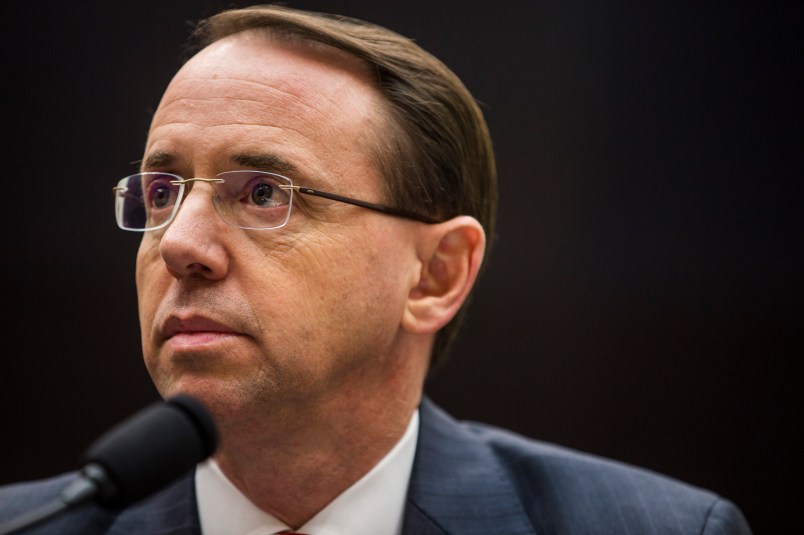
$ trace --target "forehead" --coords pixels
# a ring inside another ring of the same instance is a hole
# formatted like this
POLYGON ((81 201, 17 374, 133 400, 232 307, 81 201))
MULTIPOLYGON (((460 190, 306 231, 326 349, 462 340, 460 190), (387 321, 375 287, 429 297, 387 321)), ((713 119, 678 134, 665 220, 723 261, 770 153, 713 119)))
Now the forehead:
POLYGON ((382 98, 365 66, 358 60, 343 52, 321 45, 281 40, 259 33, 248 32, 230 36, 208 46, 187 62, 170 83, 154 116, 145 155, 155 152, 173 154, 188 166, 215 165, 241 152, 276 154, 301 169, 307 168, 314 173, 340 163, 371 166, 373 155, 369 149, 382 121, 382 98))

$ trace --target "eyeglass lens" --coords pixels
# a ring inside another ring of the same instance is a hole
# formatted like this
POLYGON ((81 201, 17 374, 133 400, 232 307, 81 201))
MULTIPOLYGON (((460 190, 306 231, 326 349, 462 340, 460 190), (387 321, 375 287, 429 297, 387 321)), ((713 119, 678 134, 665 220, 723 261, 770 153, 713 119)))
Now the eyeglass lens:
MULTIPOLYGON (((246 229, 268 229, 282 227, 289 218, 292 196, 292 183, 288 178, 271 173, 258 171, 230 171, 218 175, 214 181, 203 180, 213 188, 212 200, 217 212, 227 223, 246 229)), ((118 225, 125 230, 152 230, 167 225, 175 215, 183 199, 194 183, 194 179, 184 180, 179 176, 167 173, 148 172, 131 175, 121 180, 116 189, 116 216, 118 225)))

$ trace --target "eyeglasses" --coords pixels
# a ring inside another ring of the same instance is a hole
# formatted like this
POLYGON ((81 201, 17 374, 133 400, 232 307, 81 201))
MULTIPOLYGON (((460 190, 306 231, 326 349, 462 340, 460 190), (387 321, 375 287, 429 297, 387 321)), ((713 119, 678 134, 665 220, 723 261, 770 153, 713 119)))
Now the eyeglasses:
POLYGON ((158 172, 145 172, 124 177, 114 188, 116 222, 121 229, 132 231, 147 231, 163 228, 173 220, 191 183, 204 181, 213 187, 213 204, 220 217, 229 224, 245 229, 264 230, 282 228, 289 220, 294 192, 320 197, 369 209, 390 215, 432 224, 440 221, 431 217, 406 210, 368 202, 295 185, 287 177, 269 172, 250 170, 239 170, 220 173, 214 178, 192 178, 186 179, 174 174, 158 172))

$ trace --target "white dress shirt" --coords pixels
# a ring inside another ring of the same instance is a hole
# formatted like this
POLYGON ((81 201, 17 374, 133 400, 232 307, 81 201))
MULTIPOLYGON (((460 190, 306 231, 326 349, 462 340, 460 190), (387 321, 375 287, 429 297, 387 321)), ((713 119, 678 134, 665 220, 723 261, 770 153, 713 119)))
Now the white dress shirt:
MULTIPOLYGON (((408 486, 413 463, 418 435, 418 410, 413 415, 407 429, 397 444, 368 473, 337 497, 303 526, 295 531, 311 535, 400 535, 408 486)), ((271 535, 290 528, 282 522, 254 505, 229 481, 212 459, 198 465, 195 476, 196 492, 202 535, 271 535)))

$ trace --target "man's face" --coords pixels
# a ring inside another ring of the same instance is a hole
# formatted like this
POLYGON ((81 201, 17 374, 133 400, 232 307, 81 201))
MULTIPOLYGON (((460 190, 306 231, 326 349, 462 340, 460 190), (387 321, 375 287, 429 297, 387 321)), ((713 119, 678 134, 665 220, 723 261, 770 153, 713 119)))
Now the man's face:
MULTIPOLYGON (((195 182, 169 228, 145 233, 137 257, 137 285, 145 364, 160 393, 167 397, 180 391, 198 395, 222 417, 255 414, 247 409, 335 403, 357 392, 388 389, 400 356, 395 354, 404 302, 420 270, 414 247, 417 224, 341 203, 295 194, 288 226, 275 230, 245 230, 226 224, 214 210, 210 183, 195 182)), ((371 157, 372 142, 381 131, 380 97, 353 61, 330 52, 269 41, 265 36, 235 35, 218 42, 199 53, 174 77, 155 114, 144 154, 143 171, 167 171, 185 177, 213 177, 221 172, 239 169, 260 169, 285 174, 296 184, 381 203, 382 182, 371 157)))

